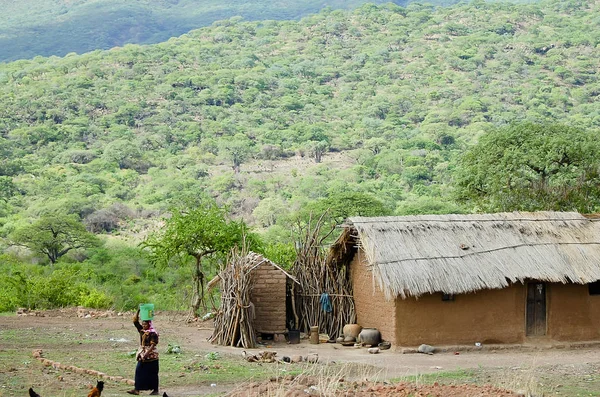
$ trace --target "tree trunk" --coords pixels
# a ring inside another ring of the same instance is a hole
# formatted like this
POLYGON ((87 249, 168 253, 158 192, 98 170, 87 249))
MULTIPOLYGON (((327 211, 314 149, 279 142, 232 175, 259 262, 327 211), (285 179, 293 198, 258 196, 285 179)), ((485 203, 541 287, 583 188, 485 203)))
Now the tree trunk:
POLYGON ((58 255, 57 250, 51 249, 47 251, 46 254, 50 261, 51 266, 53 266, 57 261, 59 256, 58 255))
POLYGON ((194 270, 193 279, 193 292, 192 296, 190 312, 188 316, 188 321, 191 321, 197 317, 203 299, 204 293, 204 276, 201 265, 202 255, 195 256, 196 261, 196 265, 194 270))
POLYGON ((320 149, 315 149, 314 156, 316 164, 317 163, 321 163, 322 159, 322 157, 323 151, 319 150, 320 149))

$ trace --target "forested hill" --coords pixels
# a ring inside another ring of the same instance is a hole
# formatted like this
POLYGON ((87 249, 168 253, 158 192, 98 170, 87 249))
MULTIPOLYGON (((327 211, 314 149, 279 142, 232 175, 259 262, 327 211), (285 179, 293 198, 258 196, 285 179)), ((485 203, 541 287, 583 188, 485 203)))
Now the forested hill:
MULTIPOLYGON (((107 49, 129 43, 136 44, 149 44, 161 42, 201 27, 208 26, 216 21, 238 16, 248 20, 289 20, 298 19, 327 7, 334 9, 352 9, 368 2, 364 0, 281 0, 276 2, 265 0, 239 0, 226 2, 219 0, 0 0, 0 62, 32 58, 36 56, 63 56, 71 52, 82 53, 98 49, 107 49)), ((427 3, 438 5, 450 5, 458 0, 432 0, 427 3)), ((406 5, 411 0, 395 0, 397 5, 406 5)), ((369 3, 381 4, 386 0, 373 0, 369 3)))
POLYGON ((293 212, 320 199, 350 192, 366 193, 378 198, 395 213, 459 211, 447 195, 453 176, 453 160, 480 135, 494 127, 517 121, 560 123, 593 130, 600 125, 598 69, 600 62, 600 2, 553 1, 526 5, 476 3, 437 9, 422 5, 365 5, 354 11, 326 10, 297 22, 225 20, 161 44, 146 46, 133 45, 81 55, 33 59, 0 65, 0 181, 3 185, 0 209, 5 235, 18 224, 54 208, 77 214, 95 230, 111 230, 114 219, 152 214, 185 197, 209 193, 254 225, 267 228, 275 235, 286 235, 285 219, 293 212))

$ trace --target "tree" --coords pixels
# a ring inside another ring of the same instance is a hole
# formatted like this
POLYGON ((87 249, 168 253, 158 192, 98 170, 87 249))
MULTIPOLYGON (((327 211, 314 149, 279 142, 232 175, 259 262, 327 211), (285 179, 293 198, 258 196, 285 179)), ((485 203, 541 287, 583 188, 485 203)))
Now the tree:
POLYGON ((5 176, 0 176, 0 201, 6 201, 11 197, 17 192, 17 189, 13 182, 11 177, 5 176))
POLYGON ((232 167, 235 173, 239 173, 241 164, 245 162, 253 153, 252 141, 244 134, 239 133, 234 136, 235 137, 224 139, 220 148, 220 152, 228 159, 232 162, 232 167))
POLYGON ((279 197, 275 196, 273 197, 267 197, 261 200, 253 211, 252 214, 257 221, 259 223, 264 227, 268 227, 276 224, 279 217, 280 217, 289 212, 289 204, 279 197))
POLYGON ((367 193, 359 192, 339 192, 341 193, 330 194, 329 197, 322 199, 307 207, 305 210, 313 214, 319 214, 326 213, 326 218, 339 225, 347 218, 353 216, 363 216, 370 217, 392 215, 393 211, 380 200, 367 193))
POLYGON ((306 148, 309 155, 314 158, 316 163, 320 163, 322 159, 323 154, 325 154, 329 149, 329 143, 324 140, 320 141, 310 141, 305 144, 306 148))
POLYGON ((486 211, 510 211, 517 210, 530 211, 545 210, 591 212, 597 211, 600 207, 600 133, 561 125, 519 124, 495 130, 483 136, 477 144, 463 155, 458 164, 455 187, 459 201, 468 202, 486 211))
POLYGON ((174 210, 171 217, 165 220, 166 224, 162 230, 150 236, 143 242, 142 247, 151 249, 151 261, 160 266, 167 266, 177 259, 184 263, 190 263, 187 259, 192 258, 193 266, 192 276, 193 288, 193 293, 191 304, 190 318, 196 316, 203 301, 206 271, 202 260, 207 257, 220 254, 225 255, 235 246, 239 246, 245 243, 249 249, 256 249, 259 245, 258 237, 251 233, 243 221, 230 220, 227 210, 218 206, 212 199, 203 199, 197 207, 188 210, 178 209, 174 210))
POLYGON ((96 247, 100 245, 99 239, 93 234, 86 231, 85 227, 80 221, 76 214, 67 214, 46 214, 31 224, 17 229, 13 232, 9 239, 11 245, 26 247, 33 251, 46 256, 53 265, 57 260, 72 250, 76 249, 96 247))
POLYGON ((106 145, 102 156, 105 161, 116 163, 120 169, 134 169, 136 165, 142 158, 142 154, 138 147, 139 145, 127 139, 119 139, 113 141, 106 145))

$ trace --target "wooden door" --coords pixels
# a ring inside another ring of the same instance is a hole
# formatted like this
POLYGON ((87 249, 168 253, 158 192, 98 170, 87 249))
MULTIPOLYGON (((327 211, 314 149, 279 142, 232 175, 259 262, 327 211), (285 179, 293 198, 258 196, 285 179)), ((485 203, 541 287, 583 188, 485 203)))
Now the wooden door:
POLYGON ((531 282, 527 284, 526 326, 526 336, 541 336, 546 335, 546 288, 545 283, 539 282, 531 282))

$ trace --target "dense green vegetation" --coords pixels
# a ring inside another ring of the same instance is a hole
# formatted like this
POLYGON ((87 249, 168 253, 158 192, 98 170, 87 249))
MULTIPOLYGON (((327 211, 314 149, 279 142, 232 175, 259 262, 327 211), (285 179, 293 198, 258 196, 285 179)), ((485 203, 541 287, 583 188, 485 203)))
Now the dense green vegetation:
POLYGON ((600 195, 600 143, 598 134, 591 134, 584 130, 563 126, 521 124, 492 131, 481 138, 477 145, 470 149, 462 156, 456 183, 461 198, 487 211, 538 210, 574 210, 584 213, 597 212, 600 195))
MULTIPOLYGON (((250 0, 225 2, 216 0, 11 0, 0 0, 2 15, 0 22, 0 62, 32 58, 36 56, 62 56, 74 52, 79 54, 98 49, 107 49, 129 43, 136 44, 151 44, 161 42, 195 29, 210 25, 216 21, 237 17, 249 20, 289 20, 298 19, 327 7, 334 9, 353 9, 368 1, 362 0, 303 0, 295 1, 285 0, 274 3, 263 0, 250 0)), ((458 0, 433 0, 428 3, 439 5, 450 5, 458 0)), ((405 5, 411 0, 395 0, 396 4, 405 5)), ((373 0, 369 3, 380 4, 385 0, 373 0)))
MULTIPOLYGON (((110 267, 120 282, 133 278, 149 292, 178 285, 180 274, 146 266, 149 261, 136 245, 161 223, 156 222, 173 207, 184 208, 191 198, 209 195, 262 235, 264 249, 284 261, 290 260, 291 226, 297 216, 333 207, 332 216, 463 212, 477 210, 548 209, 597 211, 597 156, 592 152, 556 168, 551 154, 531 166, 545 170, 537 176, 516 166, 500 173, 491 159, 487 166, 460 158, 463 152, 497 156, 506 167, 519 163, 520 156, 510 158, 512 135, 525 138, 515 153, 531 158, 540 141, 549 152, 574 140, 599 143, 600 108, 597 104, 600 31, 590 28, 600 22, 600 4, 575 1, 548 1, 524 5, 476 2, 441 9, 414 3, 407 6, 369 4, 352 11, 326 10, 298 21, 244 22, 236 17, 150 47, 134 45, 81 55, 33 59, 0 65, 0 225, 5 244, 48 214, 75 216, 104 241, 104 245, 69 252, 59 259, 55 268, 74 262, 90 277, 86 285, 96 287, 119 305, 130 305, 102 275, 110 267), (527 196, 529 205, 516 206, 524 195, 507 198, 501 184, 516 175, 520 178, 513 191, 523 195, 532 186, 542 186, 539 196, 527 196), (544 186, 559 186, 567 196, 544 195, 544 186), (537 183, 545 171, 557 176, 546 185, 537 183), (485 197, 470 188, 486 186, 485 197), (485 179, 487 172, 499 177, 485 179)), ((168 303, 189 301, 191 285, 186 285, 168 303)), ((27 259, 24 252, 11 247, 5 253, 27 259)), ((190 279, 189 267, 176 269, 190 279)))

